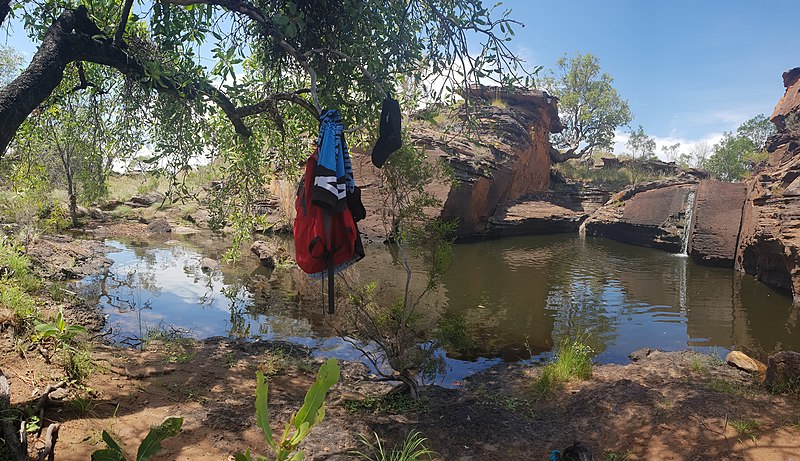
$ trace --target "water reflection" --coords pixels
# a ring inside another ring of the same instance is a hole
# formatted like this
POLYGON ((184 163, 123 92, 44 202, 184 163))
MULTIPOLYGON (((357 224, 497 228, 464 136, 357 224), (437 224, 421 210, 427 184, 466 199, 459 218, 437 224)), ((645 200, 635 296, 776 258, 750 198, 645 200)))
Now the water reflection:
MULTIPOLYGON (((596 238, 571 235, 510 238, 456 246, 452 269, 444 275, 442 288, 433 293, 432 314, 463 318, 474 341, 470 350, 447 350, 449 371, 442 382, 449 383, 503 360, 524 360, 549 351, 563 336, 583 331, 591 337, 600 362, 626 362, 629 352, 644 347, 676 350, 691 347, 705 350, 739 348, 763 360, 769 352, 784 349, 800 349, 800 314, 787 297, 733 271, 696 265, 690 259, 596 238)), ((132 343, 144 337, 149 329, 167 326, 179 328, 195 338, 214 336, 277 338, 315 347, 320 355, 356 359, 359 354, 334 334, 329 318, 322 313, 321 301, 313 306, 299 306, 295 296, 303 278, 292 271, 265 272, 254 259, 207 273, 199 266, 203 256, 219 257, 212 246, 204 245, 203 250, 187 241, 164 244, 142 244, 108 241, 117 251, 107 255, 115 262, 106 272, 80 282, 83 296, 103 306, 118 341, 132 343)), ((351 280, 363 284, 378 276, 389 291, 402 287, 403 272, 392 265, 392 256, 381 245, 371 248, 366 259, 354 267, 351 280)))
POLYGON ((674 350, 690 347, 702 349, 730 349, 736 347, 762 358, 772 351, 800 346, 799 315, 789 298, 730 270, 700 266, 686 258, 597 238, 561 235, 513 238, 458 246, 453 267, 444 277, 449 306, 446 315, 463 315, 476 339, 477 349, 457 354, 460 358, 497 357, 513 360, 550 350, 554 341, 569 333, 586 332, 596 341, 593 345, 604 362, 626 362, 628 353, 638 348, 650 347, 674 350))

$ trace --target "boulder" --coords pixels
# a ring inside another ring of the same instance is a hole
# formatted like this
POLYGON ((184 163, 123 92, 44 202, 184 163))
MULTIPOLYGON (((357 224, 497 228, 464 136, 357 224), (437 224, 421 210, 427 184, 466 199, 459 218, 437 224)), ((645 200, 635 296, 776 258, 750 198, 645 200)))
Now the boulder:
POLYGON ((251 252, 257 256, 263 266, 271 270, 275 268, 275 258, 278 253, 278 249, 276 245, 262 240, 257 240, 252 243, 250 248, 251 252))
POLYGON ((185 215, 185 219, 193 223, 199 227, 207 227, 210 219, 210 215, 207 209, 200 209, 199 210, 189 213, 185 215))
POLYGON ((211 258, 205 257, 201 259, 201 270, 204 272, 210 272, 218 268, 219 266, 219 262, 211 258))
POLYGON ((796 392, 800 392, 800 353, 793 351, 781 351, 769 357, 767 366, 765 383, 768 388, 774 391, 792 390, 796 392))
POLYGON ((103 211, 99 208, 92 208, 90 211, 89 216, 93 219, 102 221, 106 220, 106 217, 103 211))
POLYGON ((148 207, 158 202, 162 202, 165 198, 165 195, 157 191, 153 191, 146 194, 135 196, 130 199, 128 203, 134 204, 132 206, 144 207, 148 207))
POLYGON ((150 234, 161 234, 168 233, 172 231, 172 227, 165 218, 157 218, 150 222, 147 227, 147 232, 150 234))
POLYGON ((108 200, 110 201, 102 202, 99 207, 99 208, 104 211, 109 211, 113 210, 119 206, 123 205, 123 202, 118 200, 108 200))
POLYGON ((645 359, 652 355, 656 350, 648 348, 643 348, 632 352, 628 355, 629 359, 633 362, 637 362, 645 359))
POLYGON ((752 358, 740 351, 731 351, 726 357, 726 361, 729 365, 747 372, 752 373, 764 374, 768 368, 761 362, 752 358))

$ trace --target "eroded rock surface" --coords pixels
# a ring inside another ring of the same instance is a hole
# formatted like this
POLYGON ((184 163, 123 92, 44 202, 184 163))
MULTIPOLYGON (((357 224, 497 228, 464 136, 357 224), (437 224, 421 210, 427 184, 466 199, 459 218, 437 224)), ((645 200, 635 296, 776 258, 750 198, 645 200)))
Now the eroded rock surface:
POLYGON ((697 193, 693 215, 693 221, 690 254, 695 260, 704 264, 724 267, 733 268, 747 189, 744 183, 730 183, 708 180, 700 181, 697 193))
POLYGON ((655 248, 675 253, 681 251, 685 230, 688 226, 687 219, 687 205, 690 192, 695 192, 697 186, 695 180, 678 180, 647 183, 629 187, 615 195, 602 207, 586 220, 585 227, 588 235, 600 236, 626 243, 655 248))
MULTIPOLYGON (((443 203, 442 208, 429 211, 446 219, 458 219, 458 237, 478 237, 490 235, 488 223, 504 205, 534 193, 547 191, 550 187, 550 150, 549 133, 562 130, 557 114, 557 100, 540 91, 525 91, 509 93, 497 88, 482 87, 473 89, 470 111, 476 126, 471 128, 466 124, 462 113, 454 114, 451 120, 440 124, 420 121, 409 122, 412 141, 416 146, 425 149, 431 162, 443 161, 451 167, 456 181, 438 181, 427 190, 443 203)), ((366 220, 359 223, 359 228, 369 237, 385 236, 382 214, 384 201, 378 187, 378 171, 369 163, 369 155, 354 153, 353 164, 357 180, 362 188, 362 199, 370 212, 366 220)))
POLYGON ((768 166, 757 176, 747 181, 747 200, 744 207, 744 212, 736 259, 736 268, 754 276, 766 284, 793 294, 796 303, 800 294, 800 205, 800 123, 796 120, 800 109, 800 67, 784 73, 785 95, 779 102, 771 118, 779 131, 766 142, 769 155, 768 166))

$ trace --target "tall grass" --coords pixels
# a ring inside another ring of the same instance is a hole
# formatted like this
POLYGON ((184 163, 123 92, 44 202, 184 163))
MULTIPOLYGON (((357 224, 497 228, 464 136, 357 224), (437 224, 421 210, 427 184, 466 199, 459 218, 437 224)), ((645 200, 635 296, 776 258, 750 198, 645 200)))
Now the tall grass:
POLYGON ((554 355, 554 359, 544 366, 540 375, 534 383, 534 393, 540 397, 548 395, 562 384, 573 379, 586 379, 591 377, 592 371, 594 351, 586 343, 585 338, 580 336, 575 339, 565 338, 557 348, 554 355))

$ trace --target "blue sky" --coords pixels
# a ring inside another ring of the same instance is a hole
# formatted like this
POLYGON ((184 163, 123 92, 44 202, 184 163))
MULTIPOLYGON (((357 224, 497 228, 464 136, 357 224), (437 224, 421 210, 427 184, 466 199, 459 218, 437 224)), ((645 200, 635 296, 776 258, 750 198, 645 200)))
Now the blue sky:
POLYGON ((576 0, 541 3, 522 0, 506 0, 503 7, 512 9, 512 16, 527 25, 517 30, 512 46, 531 63, 551 68, 563 53, 591 52, 599 58, 602 69, 615 79, 615 86, 622 97, 628 100, 634 116, 633 126, 642 125, 647 133, 657 138, 659 148, 665 143, 680 142, 686 147, 695 142, 705 140, 713 144, 724 131, 734 130, 744 121, 760 113, 769 116, 784 91, 781 74, 792 67, 800 66, 800 50, 797 43, 796 21, 800 16, 800 1, 778 0, 749 1, 735 0, 654 1, 650 0, 576 0))
MULTIPOLYGON (((506 0, 499 9, 512 8, 512 16, 525 24, 525 28, 517 28, 511 47, 533 65, 543 65, 547 71, 564 53, 591 52, 597 56, 603 69, 615 79, 615 86, 622 97, 628 100, 635 117, 632 126, 642 125, 647 133, 655 137, 659 146, 681 142, 685 150, 701 140, 713 144, 724 131, 735 130, 742 122, 760 113, 769 115, 783 92, 781 73, 793 67, 800 66, 800 50, 797 45, 796 21, 800 16, 800 0, 766 0, 760 1, 726 0, 663 1, 645 0, 581 0, 538 2, 527 0, 506 0)), ((29 58, 35 50, 18 24, 10 34, 0 35, 0 42, 18 49, 29 58)), ((616 153, 624 151, 624 128, 618 138, 616 153)), ((488 6, 495 0, 484 0, 488 6)))

